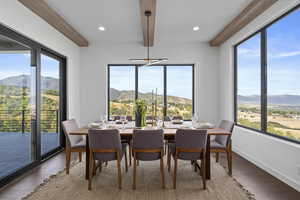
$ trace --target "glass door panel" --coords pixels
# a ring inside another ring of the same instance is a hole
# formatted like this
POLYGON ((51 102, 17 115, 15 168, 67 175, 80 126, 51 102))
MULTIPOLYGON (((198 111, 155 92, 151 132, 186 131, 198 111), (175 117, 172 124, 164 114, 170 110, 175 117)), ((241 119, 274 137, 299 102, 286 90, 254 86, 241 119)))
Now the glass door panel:
POLYGON ((193 108, 193 66, 168 66, 167 69, 167 116, 171 118, 174 116, 181 116, 185 120, 192 120, 193 108))
POLYGON ((36 68, 31 66, 31 49, 15 41, 0 35, 0 179, 1 179, 32 163, 35 159, 35 146, 32 144, 36 134, 34 133, 35 129, 36 111, 36 68))
POLYGON ((145 99, 148 105, 147 116, 150 116, 155 113, 153 111, 152 100, 152 92, 154 97, 155 97, 157 90, 157 116, 161 118, 163 118, 164 98, 164 67, 162 66, 142 66, 144 67, 139 67, 138 76, 138 98, 145 99))
POLYGON ((43 155, 54 150, 60 146, 60 67, 61 61, 53 57, 43 54, 41 56, 41 118, 40 116, 41 122, 41 154, 43 155))
POLYGON ((109 83, 110 89, 109 87, 110 92, 109 109, 109 115, 111 120, 117 119, 121 116, 127 116, 128 120, 135 118, 134 111, 135 93, 135 66, 110 66, 109 70, 110 76, 109 83))

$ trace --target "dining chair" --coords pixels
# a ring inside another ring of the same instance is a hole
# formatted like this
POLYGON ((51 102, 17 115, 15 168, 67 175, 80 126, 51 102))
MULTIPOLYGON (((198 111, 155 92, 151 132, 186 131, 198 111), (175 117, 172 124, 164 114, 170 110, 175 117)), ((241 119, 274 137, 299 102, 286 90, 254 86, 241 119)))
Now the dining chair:
POLYGON ((85 152, 86 150, 86 141, 84 136, 78 135, 70 135, 70 132, 79 128, 75 119, 71 119, 62 122, 62 126, 64 131, 64 133, 66 140, 66 173, 69 174, 71 158, 71 153, 74 152, 78 152, 79 154, 79 162, 83 161, 82 160, 82 152, 85 152))
MULTIPOLYGON (((126 172, 128 171, 127 158, 126 160, 127 155, 126 150, 127 144, 121 142, 119 131, 116 129, 107 129, 103 130, 95 129, 90 129, 88 133, 89 138, 90 162, 91 163, 95 163, 96 159, 100 164, 101 168, 101 163, 109 161, 117 161, 118 179, 118 185, 121 190, 122 186, 121 160, 125 154, 125 168, 126 172)), ((95 165, 90 163, 88 188, 90 191, 92 188, 92 178, 95 173, 95 165)))
MULTIPOLYGON (((231 134, 229 135, 216 135, 214 140, 212 141, 210 146, 211 152, 217 153, 216 154, 216 162, 220 161, 219 160, 219 153, 226 153, 227 155, 228 168, 229 172, 228 172, 231 177, 232 173, 232 149, 231 134)), ((226 120, 222 120, 219 125, 218 127, 228 131, 231 133, 232 133, 234 126, 234 122, 233 122, 226 120)))
POLYGON ((201 129, 203 130, 180 129, 176 130, 175 143, 171 144, 169 144, 170 149, 169 153, 170 155, 168 158, 168 169, 170 172, 171 164, 171 157, 173 157, 174 161, 173 189, 176 189, 178 159, 183 160, 188 160, 194 162, 195 166, 197 164, 197 160, 201 160, 200 175, 202 175, 203 187, 205 190, 206 188, 206 171, 205 167, 206 155, 207 130, 201 129))
POLYGON ((172 120, 183 120, 183 117, 181 116, 173 116, 172 120))
POLYGON ((132 149, 134 161, 133 174, 133 189, 136 189, 136 181, 137 165, 137 161, 149 161, 160 160, 160 166, 161 178, 162 188, 165 188, 164 169, 163 158, 164 154, 163 143, 163 130, 160 129, 156 130, 140 130, 136 129, 133 133, 133 142, 132 149))

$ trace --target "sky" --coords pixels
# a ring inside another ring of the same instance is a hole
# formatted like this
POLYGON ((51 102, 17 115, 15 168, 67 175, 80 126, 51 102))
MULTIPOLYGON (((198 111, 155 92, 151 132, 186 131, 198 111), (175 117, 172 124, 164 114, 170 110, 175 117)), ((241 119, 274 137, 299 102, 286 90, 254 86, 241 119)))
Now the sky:
MULTIPOLYGON (((30 51, 26 52, 23 51, 19 53, 1 53, 0 51, 0 80, 11 76, 16 76, 24 74, 29 75, 30 75, 31 71, 30 62, 30 51)), ((42 76, 47 76, 55 78, 59 78, 59 62, 54 59, 51 58, 44 55, 42 55, 41 59, 42 71, 41 69, 42 76)))
MULTIPOLYGON (((297 10, 288 15, 267 28, 267 62, 268 83, 267 81, 268 89, 268 95, 282 95, 287 94, 296 95, 300 95, 300 80, 299 82, 300 74, 300 9, 297 10)), ((260 33, 247 40, 238 46, 238 95, 260 95, 260 33)))
MULTIPOLYGON (((167 94, 169 95, 187 98, 192 99, 192 66, 168 66, 167 69, 167 94)), ((158 94, 163 94, 163 66, 147 66, 145 67, 139 67, 139 80, 138 82, 139 92, 145 93, 154 91, 158 90, 158 94)), ((110 87, 120 90, 135 90, 135 66, 112 66, 110 72, 110 87)))

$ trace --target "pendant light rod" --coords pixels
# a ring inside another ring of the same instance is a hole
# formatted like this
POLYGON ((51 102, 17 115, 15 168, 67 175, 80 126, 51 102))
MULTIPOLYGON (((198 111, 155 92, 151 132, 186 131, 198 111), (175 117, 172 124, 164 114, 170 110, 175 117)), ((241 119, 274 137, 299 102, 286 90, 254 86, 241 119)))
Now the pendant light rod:
POLYGON ((152 11, 147 10, 145 11, 145 15, 147 18, 147 58, 149 63, 150 61, 150 41, 149 34, 150 36, 149 29, 149 19, 152 13, 150 12, 152 11))

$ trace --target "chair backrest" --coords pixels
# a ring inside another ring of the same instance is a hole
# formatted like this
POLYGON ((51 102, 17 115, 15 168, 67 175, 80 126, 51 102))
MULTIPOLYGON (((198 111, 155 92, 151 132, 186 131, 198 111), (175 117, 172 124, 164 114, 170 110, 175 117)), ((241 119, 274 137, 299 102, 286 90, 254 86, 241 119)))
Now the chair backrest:
POLYGON ((127 121, 132 121, 132 119, 133 121, 132 116, 126 116, 127 121))
MULTIPOLYGON (((234 122, 233 122, 226 120, 222 120, 219 125, 218 127, 228 131, 232 133, 234 126, 234 122)), ((231 137, 231 135, 228 136, 224 135, 218 135, 215 137, 215 141, 220 144, 224 146, 227 146, 229 143, 229 141, 231 137)))
POLYGON ((183 117, 181 116, 173 116, 173 118, 171 119, 176 120, 183 120, 183 117))
POLYGON ((120 120, 120 116, 114 116, 113 119, 114 121, 119 120, 120 120))
MULTIPOLYGON (((207 139, 207 130, 201 129, 197 130, 191 129, 178 129, 176 133, 175 142, 175 144, 176 148, 193 150, 193 149, 201 151, 205 154, 207 139)), ((202 153, 194 152, 183 152, 178 154, 178 158, 185 160, 196 160, 200 158, 201 154, 202 153)))
POLYGON ((146 120, 152 120, 154 118, 151 116, 146 116, 146 120))
MULTIPOLYGON (((163 131, 162 129, 154 130, 140 130, 136 129, 133 133, 133 147, 132 145, 133 150, 137 149, 142 150, 148 150, 159 149, 163 150, 163 144, 164 146, 163 137, 163 131)), ((146 153, 140 152, 136 154, 137 159, 140 160, 156 160, 161 158, 161 154, 159 153, 146 153)))
MULTIPOLYGON (((89 148, 92 150, 115 150, 119 151, 120 155, 122 154, 122 146, 119 131, 116 129, 106 129, 102 130, 96 129, 89 129, 89 134, 88 132, 89 138, 89 148)), ((117 158, 117 154, 115 153, 100 153, 96 152, 98 153, 94 153, 94 158, 97 160, 109 161, 110 160, 116 160, 117 158)))
POLYGON ((70 135, 70 132, 78 129, 79 128, 77 123, 75 119, 71 119, 62 122, 62 125, 66 139, 66 143, 67 147, 70 147, 76 144, 83 139, 83 136, 78 135, 70 135))

